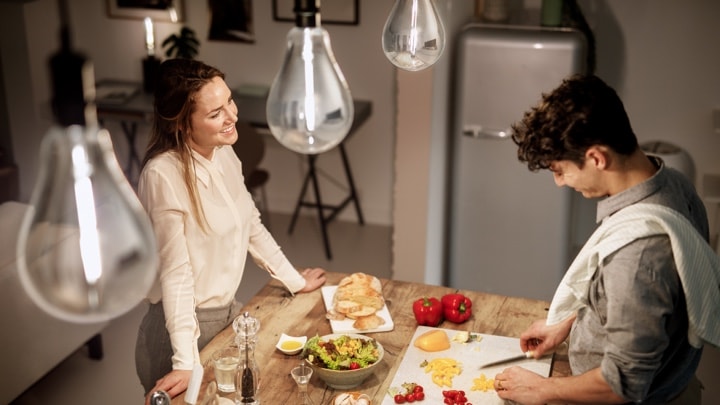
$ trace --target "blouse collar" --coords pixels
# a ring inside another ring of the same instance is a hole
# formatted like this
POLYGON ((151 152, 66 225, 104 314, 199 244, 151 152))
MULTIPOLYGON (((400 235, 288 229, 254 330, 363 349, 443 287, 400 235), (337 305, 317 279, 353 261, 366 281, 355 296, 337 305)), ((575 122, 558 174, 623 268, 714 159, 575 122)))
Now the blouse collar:
POLYGON ((210 183, 211 171, 215 171, 221 175, 224 175, 223 169, 218 156, 218 152, 222 147, 214 149, 211 159, 206 158, 196 151, 192 149, 192 155, 195 165, 195 173, 197 180, 207 187, 210 183))

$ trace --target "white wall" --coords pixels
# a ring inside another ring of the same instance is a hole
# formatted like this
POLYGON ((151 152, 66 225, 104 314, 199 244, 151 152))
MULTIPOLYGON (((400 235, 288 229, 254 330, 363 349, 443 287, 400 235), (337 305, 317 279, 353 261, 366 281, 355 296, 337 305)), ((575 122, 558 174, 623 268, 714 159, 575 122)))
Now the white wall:
POLYGON ((442 284, 444 263, 446 187, 449 119, 452 115, 449 109, 451 73, 454 56, 454 38, 461 27, 471 20, 475 9, 474 3, 466 0, 438 0, 436 4, 445 26, 447 42, 443 55, 431 68, 421 72, 411 72, 398 71, 398 108, 395 162, 394 214, 393 263, 393 275, 395 279, 424 282, 438 285, 442 284))
MULTIPOLYGON (((324 25, 330 34, 335 55, 345 75, 355 98, 373 101, 373 115, 346 143, 366 222, 389 225, 391 221, 391 205, 394 116, 395 102, 392 65, 386 61, 380 46, 381 31, 391 4, 368 3, 361 3, 360 24, 356 26, 324 25)), ((201 42, 198 58, 223 70, 231 88, 246 83, 270 85, 281 63, 285 47, 285 36, 292 23, 272 21, 271 1, 252 1, 256 43, 251 44, 207 40, 209 16, 206 2, 184 0, 187 18, 185 24, 195 30, 201 42)), ((97 79, 141 80, 141 60, 145 56, 143 20, 108 18, 105 1, 89 0, 74 0, 69 2, 75 49, 83 52, 94 62, 97 79)), ((20 165, 22 199, 27 200, 34 180, 35 162, 31 162, 39 141, 51 122, 46 106, 50 91, 46 62, 48 57, 58 49, 58 17, 56 0, 37 0, 23 5, 12 5, 22 9, 29 53, 29 83, 25 82, 24 92, 31 91, 31 106, 41 111, 42 117, 24 115, 39 128, 32 133, 25 132, 15 143, 16 157, 20 165)), ((262 166, 270 170, 271 180, 267 189, 271 210, 279 212, 291 212, 300 191, 305 159, 284 149, 270 136, 267 154, 262 166)), ((344 195, 345 182, 338 153, 336 149, 319 158, 318 165, 322 173, 321 184, 324 199, 329 203, 339 202, 344 195)), ((120 160, 124 161, 128 150, 117 123, 107 122, 120 160)), ((181 24, 155 22, 156 37, 158 44, 170 34, 179 31, 181 24)), ((141 126, 137 147, 143 151, 149 126, 141 126)), ((340 218, 355 220, 354 211, 349 208, 340 218)), ((10 99, 19 92, 9 92, 10 99)), ((23 120, 16 115, 15 123, 23 120)))
MULTIPOLYGON (((395 270, 408 279, 438 282, 442 269, 444 222, 444 149, 447 142, 447 98, 451 52, 433 70, 431 78, 416 77, 410 80, 434 80, 425 98, 417 101, 420 107, 432 103, 432 118, 427 121, 432 134, 425 137, 401 132, 395 145, 395 89, 394 68, 385 60, 380 48, 380 33, 391 4, 362 0, 359 26, 326 25, 333 42, 333 47, 355 97, 373 100, 373 116, 347 143, 367 222, 394 225, 396 242, 404 245, 396 251, 396 263, 413 256, 412 261, 395 270), (413 212, 412 207, 427 205, 426 215, 396 215, 413 212), (394 175, 404 170, 411 174, 399 180, 393 192, 394 175), (392 166, 397 155, 399 166, 392 166)), ((619 90, 640 140, 666 140, 687 149, 694 158, 698 175, 720 172, 720 136, 713 132, 711 113, 720 103, 720 54, 718 50, 720 2, 712 0, 689 0, 680 4, 671 0, 580 0, 581 5, 597 37, 598 74, 619 90)), ((57 48, 58 19, 55 0, 37 0, 25 3, 2 2, 2 49, 4 77, 8 95, 14 152, 20 167, 22 199, 27 201, 36 171, 38 143, 51 122, 47 107, 49 88, 46 61, 57 48), (24 34, 28 41, 15 41, 24 34)), ((256 44, 205 41, 208 20, 205 2, 186 1, 187 24, 196 30, 202 41, 199 57, 226 70, 231 87, 248 82, 269 85, 282 57, 284 36, 291 24, 272 21, 270 1, 253 1, 256 44)), ((103 1, 77 0, 71 2, 71 18, 76 48, 86 53, 96 64, 96 77, 140 80, 144 33, 141 20, 108 19, 103 1)), ((270 140, 265 165, 273 175, 268 192, 272 211, 290 212, 299 191, 302 160, 270 140)), ((452 28, 470 17, 472 7, 467 0, 438 0, 452 28)), ((322 170, 342 182, 337 153, 332 151, 320 159, 322 170)), ((117 125, 109 123, 118 153, 122 161, 127 147, 117 125)), ((156 37, 160 40, 179 29, 179 24, 157 22, 156 37)), ((334 181, 324 181, 323 189, 331 201, 339 195, 334 181)), ((411 98, 401 107, 411 119, 420 118, 411 98)), ((537 6, 540 0, 527 1, 528 7, 537 6)), ((352 209, 343 218, 354 220, 352 209)), ((145 140, 141 137, 137 146, 142 149, 145 140)))

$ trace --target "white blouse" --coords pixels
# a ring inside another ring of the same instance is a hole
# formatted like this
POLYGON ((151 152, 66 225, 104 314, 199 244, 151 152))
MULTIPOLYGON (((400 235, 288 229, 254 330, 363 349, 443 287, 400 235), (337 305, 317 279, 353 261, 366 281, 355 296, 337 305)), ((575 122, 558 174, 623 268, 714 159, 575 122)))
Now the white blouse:
POLYGON ((209 160, 193 151, 199 195, 207 222, 205 233, 192 214, 190 199, 182 175, 181 163, 175 152, 165 152, 150 160, 144 167, 139 180, 138 195, 151 220, 159 248, 160 266, 158 278, 147 297, 151 303, 162 302, 173 349, 173 369, 190 370, 195 362, 200 361, 197 343, 200 333, 195 314, 195 307, 210 308, 226 306, 232 302, 243 275, 248 251, 257 264, 283 283, 290 292, 297 292, 305 286, 305 280, 291 264, 260 220, 260 215, 244 183, 240 161, 230 145, 215 149, 213 158, 209 160))

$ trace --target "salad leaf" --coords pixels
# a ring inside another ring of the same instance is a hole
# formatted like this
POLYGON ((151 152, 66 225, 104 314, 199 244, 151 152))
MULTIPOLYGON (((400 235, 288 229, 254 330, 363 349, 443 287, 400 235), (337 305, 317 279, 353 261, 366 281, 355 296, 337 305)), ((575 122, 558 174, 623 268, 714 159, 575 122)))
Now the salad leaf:
POLYGON ((366 339, 354 338, 347 335, 342 335, 334 339, 330 339, 323 341, 318 335, 308 340, 303 351, 302 357, 307 359, 315 365, 333 370, 349 370, 352 363, 356 363, 360 368, 364 368, 378 361, 379 353, 377 342, 373 339, 366 339))

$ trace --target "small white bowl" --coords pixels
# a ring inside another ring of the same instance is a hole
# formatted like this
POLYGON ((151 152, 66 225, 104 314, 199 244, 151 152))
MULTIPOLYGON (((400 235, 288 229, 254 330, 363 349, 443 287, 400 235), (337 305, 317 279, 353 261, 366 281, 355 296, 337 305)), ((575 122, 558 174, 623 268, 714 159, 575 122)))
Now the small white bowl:
POLYGON ((280 338, 276 346, 277 349, 287 355, 294 355, 300 353, 304 346, 307 340, 307 336, 290 336, 283 333, 280 338))

